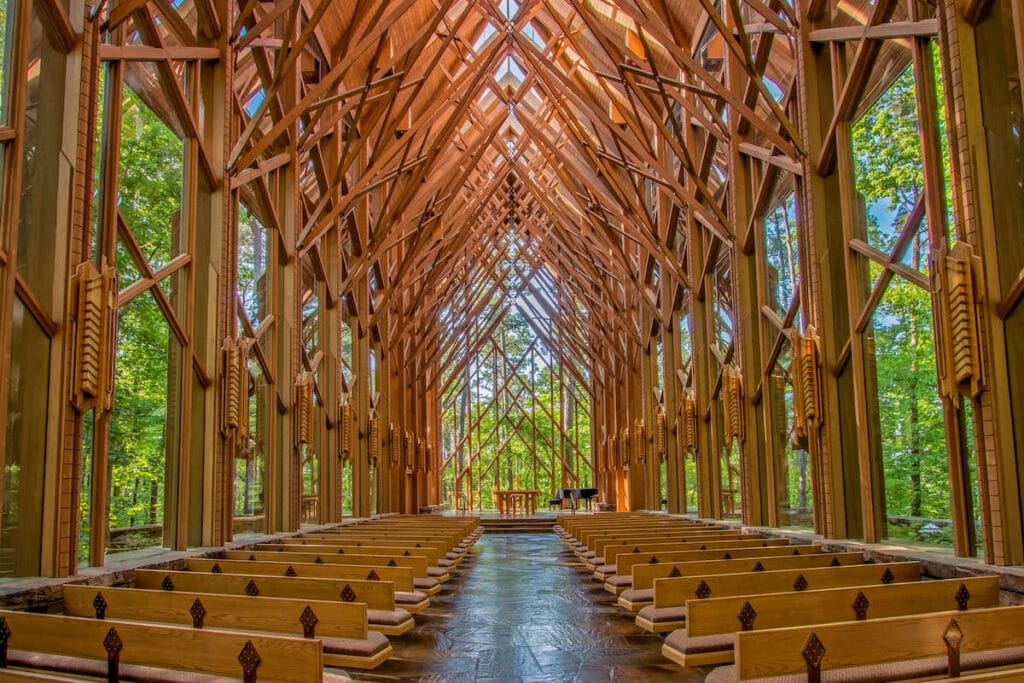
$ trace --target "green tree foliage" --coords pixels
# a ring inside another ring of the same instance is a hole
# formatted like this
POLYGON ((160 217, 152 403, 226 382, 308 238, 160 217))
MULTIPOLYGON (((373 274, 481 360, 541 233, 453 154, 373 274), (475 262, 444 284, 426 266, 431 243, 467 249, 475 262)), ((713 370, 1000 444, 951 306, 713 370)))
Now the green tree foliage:
MULTIPOLYGON (((887 512, 890 519, 901 517, 950 518, 949 487, 943 417, 937 393, 933 326, 929 293, 903 277, 894 276, 872 319, 874 342, 887 512)), ((921 147, 912 70, 908 67, 854 126, 853 135, 858 191, 863 195, 867 208, 869 242, 888 254, 924 188, 921 147)), ((927 270, 928 235, 923 224, 900 259, 914 269, 927 270)), ((916 527, 889 527, 893 535, 908 533, 922 525, 916 522, 916 527)))
POLYGON ((513 312, 504 318, 494 336, 495 341, 484 346, 443 399, 442 432, 442 458, 450 458, 442 474, 445 500, 454 505, 458 494, 466 499, 471 476, 474 505, 494 508, 491 492, 496 489, 520 488, 541 490, 543 496, 563 486, 592 486, 593 478, 589 462, 591 450, 589 395, 567 369, 560 368, 558 358, 539 340, 530 354, 530 346, 537 336, 522 315, 513 312), (569 477, 563 484, 561 463, 564 458, 568 471, 576 473, 580 483, 575 485, 569 477), (505 391, 499 391, 512 374, 505 391))
MULTIPOLYGON (((161 543, 164 505, 166 451, 176 445, 177 426, 176 389, 169 380, 169 371, 178 356, 177 341, 171 337, 169 325, 150 291, 121 306, 118 313, 118 340, 115 371, 115 407, 109 435, 111 550, 157 544, 161 543), (117 531, 128 527, 150 527, 142 532, 130 534, 117 531)), ((181 142, 132 91, 126 89, 123 101, 119 185, 119 209, 151 267, 166 263, 178 253, 183 151, 181 142)), ((121 288, 137 280, 140 274, 123 243, 118 244, 117 264, 121 288)), ((164 281, 160 285, 172 303, 177 299, 173 282, 164 281)))

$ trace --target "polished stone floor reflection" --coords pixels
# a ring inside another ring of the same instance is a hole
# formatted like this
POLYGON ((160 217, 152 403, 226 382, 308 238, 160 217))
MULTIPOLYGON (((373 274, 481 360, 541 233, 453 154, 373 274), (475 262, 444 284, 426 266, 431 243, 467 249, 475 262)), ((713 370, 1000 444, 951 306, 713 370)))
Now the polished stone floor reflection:
POLYGON ((703 681, 706 670, 684 670, 660 656, 662 638, 643 633, 635 625, 631 616, 616 606, 613 597, 587 575, 554 534, 484 534, 449 589, 432 598, 432 607, 416 617, 418 628, 392 640, 396 656, 372 672, 350 673, 356 680, 399 681, 660 681, 703 681))

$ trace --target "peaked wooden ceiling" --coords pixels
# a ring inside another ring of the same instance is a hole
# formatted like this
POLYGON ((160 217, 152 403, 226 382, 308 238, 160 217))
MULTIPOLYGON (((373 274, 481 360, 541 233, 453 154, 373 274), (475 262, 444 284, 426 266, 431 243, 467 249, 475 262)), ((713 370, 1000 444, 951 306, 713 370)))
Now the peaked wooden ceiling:
MULTIPOLYGON (((294 159, 301 170, 301 228, 289 251, 318 256, 319 241, 337 225, 343 230, 343 282, 327 284, 339 298, 369 272, 373 290, 368 311, 347 302, 363 326, 377 326, 379 310, 403 310, 387 330, 376 330, 388 346, 413 343, 434 359, 451 357, 450 321, 477 318, 476 330, 491 330, 504 313, 517 308, 527 317, 548 318, 563 351, 584 366, 599 366, 592 339, 600 335, 622 350, 627 339, 644 340, 637 311, 657 326, 662 318, 657 279, 670 276, 679 301, 691 282, 686 261, 684 219, 691 216, 726 245, 748 230, 729 219, 730 164, 749 158, 767 173, 802 173, 805 152, 794 113, 796 11, 784 0, 283 0, 239 0, 239 16, 230 33, 235 55, 235 106, 241 123, 227 162, 245 199, 271 226, 279 223, 264 176, 294 159), (363 199, 370 207, 361 227, 355 211, 363 199)), ((872 6, 843 1, 833 10, 835 26, 867 24, 872 6)), ((214 36, 218 30, 203 21, 202 1, 196 3, 199 32, 214 36)))

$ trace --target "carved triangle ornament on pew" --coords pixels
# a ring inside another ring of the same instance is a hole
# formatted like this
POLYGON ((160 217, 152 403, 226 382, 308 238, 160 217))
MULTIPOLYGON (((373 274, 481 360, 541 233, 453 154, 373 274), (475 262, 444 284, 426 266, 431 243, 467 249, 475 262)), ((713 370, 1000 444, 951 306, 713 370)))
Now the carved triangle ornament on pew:
POLYGON ((6 668, 8 655, 8 642, 12 633, 5 618, 0 617, 0 667, 6 668))
POLYGON ((749 631, 753 630, 753 625, 757 615, 755 610, 749 601, 746 601, 737 616, 743 631, 749 631))
POLYGON ((262 662, 262 660, 251 640, 247 641, 237 658, 242 667, 243 679, 243 683, 256 683, 257 679, 257 670, 262 662))
POLYGON ((203 628, 204 619, 207 614, 207 611, 199 598, 196 598, 192 604, 189 611, 193 621, 193 627, 199 629, 203 628))
POLYGON ((807 665, 807 677, 808 683, 820 683, 821 677, 821 665, 826 651, 824 646, 816 634, 812 632, 809 637, 801 653, 807 665))
POLYGON ((95 618, 102 621, 105 617, 105 612, 108 604, 102 592, 98 592, 94 598, 92 603, 95 610, 95 618))
POLYGON ((315 638, 315 627, 319 621, 318 618, 310 605, 306 605, 299 618, 299 621, 303 628, 303 636, 306 638, 315 638))
POLYGON ((852 605, 852 607, 855 613, 856 620, 862 621, 867 619, 867 611, 870 605, 869 601, 862 591, 859 591, 852 605))

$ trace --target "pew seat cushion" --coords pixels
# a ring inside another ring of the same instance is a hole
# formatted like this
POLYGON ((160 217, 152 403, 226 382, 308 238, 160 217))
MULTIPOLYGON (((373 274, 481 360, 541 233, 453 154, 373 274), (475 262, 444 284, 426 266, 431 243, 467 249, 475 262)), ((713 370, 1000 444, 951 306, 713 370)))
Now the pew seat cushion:
POLYGON ((727 651, 734 648, 734 634, 730 633, 691 637, 687 635, 686 628, 673 630, 666 638, 663 647, 674 651, 685 656, 712 652, 727 651))
POLYGON ((632 574, 627 575, 623 574, 624 575, 612 575, 606 579, 606 583, 618 588, 632 586, 632 574))
POLYGON ((422 592, 427 595, 433 595, 440 591, 440 581, 436 578, 427 578, 414 578, 414 587, 417 592, 422 592))
MULTIPOLYGON (((632 603, 652 603, 654 599, 654 588, 648 589, 629 589, 622 592, 619 596, 620 600, 632 603)), ((677 609, 675 608, 665 608, 668 609, 677 609)), ((685 606, 681 609, 685 610, 685 606)))
MULTIPOLYGON (((947 657, 940 656, 829 670, 822 671, 822 681, 842 683, 880 683, 935 676, 945 676, 947 672, 947 657)), ((1024 663, 1024 647, 1014 647, 965 654, 961 658, 961 668, 963 672, 1024 663)), ((736 665, 715 668, 705 679, 706 683, 729 683, 738 681, 736 665)), ((797 674, 749 679, 758 683, 805 683, 807 679, 806 671, 797 674)))
POLYGON ((449 576, 449 572, 441 567, 429 567, 427 571, 428 577, 436 579, 440 579, 449 576))
POLYGON ((655 624, 663 622, 678 621, 685 621, 686 617, 686 606, 678 606, 658 608, 652 605, 640 609, 638 616, 655 624))
POLYGON ((595 558, 596 556, 596 551, 591 550, 587 550, 587 551, 582 553, 582 557, 589 559, 591 558, 595 558))
POLYGON ((456 564, 455 562, 449 559, 442 558, 437 561, 437 566, 442 568, 455 566, 456 564))
POLYGON ((604 564, 597 566, 595 572, 602 575, 606 577, 612 576, 616 574, 616 564, 604 564))
POLYGON ((387 610, 367 609, 367 620, 369 625, 394 626, 400 626, 412 619, 411 613, 404 609, 398 608, 394 610, 387 610))
POLYGON ((385 650, 390 646, 390 642, 384 634, 372 630, 367 632, 367 638, 317 637, 322 641, 325 654, 333 654, 363 657, 372 657, 385 650))
MULTIPOLYGON (((107 680, 107 661, 61 655, 12 650, 8 651, 8 666, 60 673, 78 677, 96 678, 102 680, 107 680)), ((237 680, 230 677, 121 663, 119 667, 120 680, 142 683, 224 683, 237 680)))

